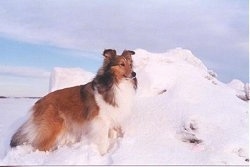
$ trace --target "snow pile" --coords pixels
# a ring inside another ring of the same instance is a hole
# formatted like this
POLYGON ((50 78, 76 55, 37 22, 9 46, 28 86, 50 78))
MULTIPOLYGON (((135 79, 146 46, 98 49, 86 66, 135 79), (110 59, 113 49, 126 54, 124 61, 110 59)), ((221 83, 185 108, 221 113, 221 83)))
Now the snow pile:
MULTIPOLYGON (((0 164, 7 165, 93 165, 101 164, 106 165, 218 165, 249 165, 248 145, 248 101, 243 101, 235 95, 235 89, 219 81, 215 77, 215 73, 207 69, 205 65, 188 50, 177 48, 161 54, 150 53, 142 49, 138 49, 133 57, 138 80, 138 89, 131 117, 128 124, 124 129, 125 133, 123 138, 119 138, 115 146, 109 153, 104 156, 100 156, 95 146, 84 142, 74 144, 70 146, 64 146, 52 152, 33 151, 31 147, 27 145, 18 147, 14 149, 9 149, 5 142, 3 149, 8 153, 1 157, 0 164)), ((15 116, 15 112, 21 112, 13 104, 11 111, 17 110, 7 119, 14 124, 21 115, 15 116)), ((58 71, 51 77, 55 79, 51 83, 53 90, 61 88, 58 84, 56 77, 60 75, 62 71, 58 71)), ((14 133, 15 129, 9 124, 7 125, 3 124, 0 126, 5 126, 9 134, 14 133)), ((63 79, 61 84, 65 86, 72 86, 72 83, 63 79)), ((9 141, 10 135, 4 135, 5 141, 9 141)), ((26 114, 24 109, 22 111, 23 116, 26 114)), ((78 78, 75 72, 74 77, 78 78)))
POLYGON ((80 68, 65 68, 55 67, 51 73, 49 89, 50 92, 54 91, 58 89, 62 89, 68 87, 84 84, 90 81, 94 76, 94 74, 90 72, 85 71, 80 68))
POLYGON ((201 74, 211 78, 213 78, 208 73, 208 71, 204 64, 197 58, 188 50, 180 49, 182 48, 177 48, 162 54, 151 53, 141 49, 136 50, 136 55, 133 57, 134 61, 135 70, 137 73, 138 80, 140 85, 138 90, 138 94, 144 96, 146 95, 153 96, 175 85, 177 81, 182 75, 189 76, 189 73, 193 71, 199 75, 201 74), (196 70, 191 71, 186 68, 195 68, 196 70))
POLYGON ((232 80, 229 84, 228 82, 228 86, 229 86, 234 89, 235 89, 235 92, 236 96, 240 98, 241 99, 246 101, 250 99, 250 93, 249 91, 250 85, 249 83, 245 83, 245 85, 242 81, 236 79, 232 80))

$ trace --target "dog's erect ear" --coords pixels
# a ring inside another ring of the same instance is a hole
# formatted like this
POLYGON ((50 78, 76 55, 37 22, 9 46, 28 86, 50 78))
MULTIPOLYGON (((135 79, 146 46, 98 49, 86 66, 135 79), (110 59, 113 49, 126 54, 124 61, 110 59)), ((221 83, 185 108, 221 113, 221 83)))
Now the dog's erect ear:
POLYGON ((114 59, 117 55, 116 54, 116 50, 110 49, 105 49, 103 52, 104 59, 103 62, 103 66, 98 70, 98 74, 96 75, 100 75, 99 76, 104 74, 105 71, 109 68, 110 68, 110 63, 114 61, 114 59))
POLYGON ((110 59, 116 56, 116 50, 110 49, 105 49, 103 53, 103 55, 105 58, 106 59, 110 59))
POLYGON ((122 54, 122 56, 123 56, 128 59, 131 59, 131 55, 134 55, 136 53, 134 51, 128 50, 124 50, 122 54))

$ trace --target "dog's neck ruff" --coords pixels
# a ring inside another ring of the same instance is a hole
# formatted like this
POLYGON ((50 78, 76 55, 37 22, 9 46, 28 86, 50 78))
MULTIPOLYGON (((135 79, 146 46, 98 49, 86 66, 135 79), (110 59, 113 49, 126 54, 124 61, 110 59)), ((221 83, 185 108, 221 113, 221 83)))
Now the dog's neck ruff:
MULTIPOLYGON (((114 106, 110 105, 113 107, 124 107, 125 105, 130 106, 132 102, 130 102, 133 98, 136 92, 133 84, 131 80, 136 77, 132 77, 134 78, 125 78, 121 80, 118 84, 114 84, 111 89, 110 91, 113 91, 114 98, 116 105, 114 106)), ((108 104, 108 102, 105 102, 105 100, 102 94, 99 93, 97 89, 95 89, 95 95, 97 102, 97 104, 100 100, 108 104)))
POLYGON ((123 120, 127 120, 125 119, 130 115, 133 101, 135 95, 135 91, 133 83, 129 80, 123 79, 118 85, 114 85, 112 88, 114 92, 114 96, 116 104, 115 106, 112 105, 106 102, 101 94, 98 93, 98 91, 95 91, 95 98, 96 102, 100 109, 99 116, 104 118, 104 117, 109 120, 115 124, 119 124, 123 122, 123 120))

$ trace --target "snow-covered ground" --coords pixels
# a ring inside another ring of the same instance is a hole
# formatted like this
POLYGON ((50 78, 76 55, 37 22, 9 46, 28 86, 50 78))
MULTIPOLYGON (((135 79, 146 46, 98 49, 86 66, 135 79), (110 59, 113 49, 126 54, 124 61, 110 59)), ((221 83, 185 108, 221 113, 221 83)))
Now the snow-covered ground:
MULTIPOLYGON (((43 152, 34 150, 28 145, 19 146, 13 149, 9 148, 10 137, 27 117, 27 113, 36 99, 0 99, 0 111, 2 116, 0 119, 0 165, 86 165, 90 164, 115 165, 158 165, 162 164, 169 165, 249 165, 249 131, 248 109, 249 101, 249 84, 244 84, 236 80, 228 84, 223 83, 215 78, 216 74, 208 69, 203 63, 188 50, 177 48, 161 54, 150 53, 142 49, 138 49, 133 57, 139 83, 131 117, 128 121, 125 130, 124 137, 119 139, 113 149, 106 155, 100 156, 95 146, 84 141, 68 146, 64 146, 52 152, 43 152), (247 97, 248 94, 248 99, 239 98, 242 96, 247 97)), ((79 69, 68 69, 56 68, 52 75, 50 87, 52 91, 61 88, 74 85, 82 84, 88 81, 95 75, 79 69)))

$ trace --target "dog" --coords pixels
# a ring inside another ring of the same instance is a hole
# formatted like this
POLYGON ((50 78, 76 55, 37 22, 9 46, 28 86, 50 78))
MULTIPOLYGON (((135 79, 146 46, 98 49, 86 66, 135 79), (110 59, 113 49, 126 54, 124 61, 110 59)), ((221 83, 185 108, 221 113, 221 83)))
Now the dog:
POLYGON ((107 49, 103 51, 104 60, 103 64, 92 81, 86 84, 67 88, 55 91, 48 94, 36 102, 32 108, 30 117, 28 119, 17 131, 12 137, 10 144, 11 147, 15 147, 23 144, 30 144, 36 149, 43 151, 49 151, 57 149, 59 146, 68 144, 78 142, 85 138, 96 145, 101 155, 103 155, 108 152, 111 146, 111 140, 123 136, 123 128, 124 120, 129 117, 131 110, 134 95, 135 95, 137 84, 136 74, 133 70, 133 61, 131 55, 135 55, 134 51, 126 50, 125 49, 121 55, 117 55, 115 50, 111 49, 107 49))

